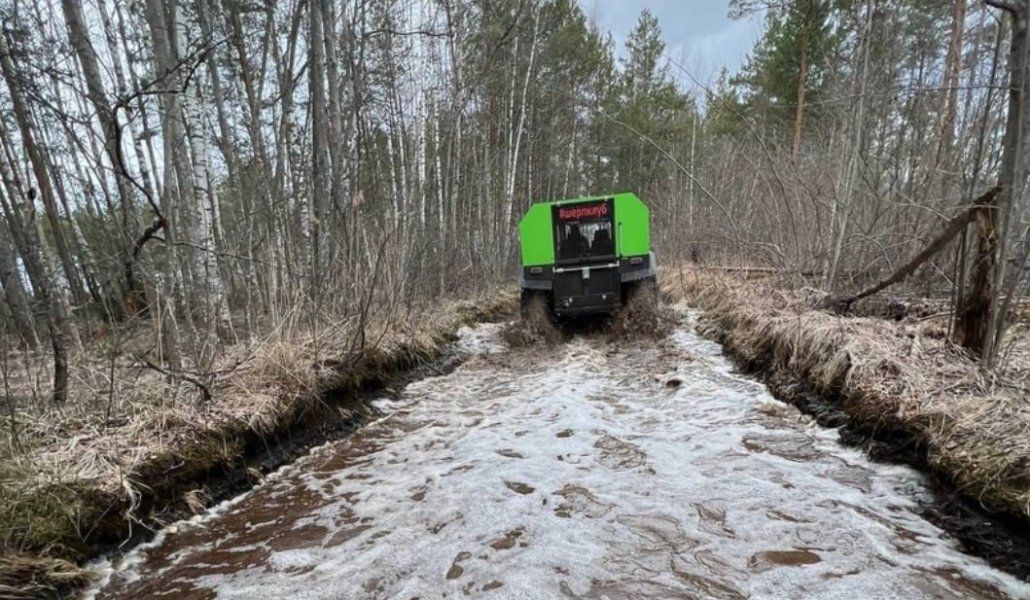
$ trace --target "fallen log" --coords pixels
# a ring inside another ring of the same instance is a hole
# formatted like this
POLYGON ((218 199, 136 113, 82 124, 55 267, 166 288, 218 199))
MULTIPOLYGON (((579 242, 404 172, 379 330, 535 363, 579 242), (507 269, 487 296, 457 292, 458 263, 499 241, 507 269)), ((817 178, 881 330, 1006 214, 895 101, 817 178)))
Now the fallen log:
POLYGON ((822 271, 813 270, 793 271, 777 267, 736 266, 717 266, 704 266, 705 269, 713 271, 720 271, 728 273, 743 273, 746 275, 751 273, 776 275, 781 274, 796 274, 805 277, 820 277, 823 275, 822 271))
POLYGON ((946 223, 941 233, 907 263, 896 270, 890 276, 855 294, 848 296, 831 296, 824 301, 825 308, 830 308, 839 313, 847 312, 852 304, 857 301, 875 294, 903 280, 913 273, 919 266, 939 252, 949 241, 962 231, 969 222, 973 221, 981 210, 985 210, 990 206, 995 195, 1000 191, 1000 187, 996 186, 987 191, 975 200, 972 204, 946 223))

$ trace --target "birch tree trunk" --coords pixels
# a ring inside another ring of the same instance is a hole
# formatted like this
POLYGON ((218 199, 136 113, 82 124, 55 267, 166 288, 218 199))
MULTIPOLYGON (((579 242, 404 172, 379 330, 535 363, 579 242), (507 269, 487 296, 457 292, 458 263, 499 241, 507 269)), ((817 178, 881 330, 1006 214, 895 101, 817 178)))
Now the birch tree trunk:
POLYGON ((537 10, 534 19, 529 56, 520 96, 518 122, 513 133, 510 154, 510 163, 507 173, 507 180, 505 186, 505 209, 500 234, 503 241, 501 259, 506 262, 510 251, 512 235, 508 231, 511 225, 514 201, 515 182, 520 148, 525 124, 527 109, 527 96, 531 76, 533 72, 538 40, 538 29, 540 14, 537 10))
POLYGON ((8 87, 21 136, 47 216, 63 271, 76 304, 85 304, 88 299, 65 237, 61 216, 58 209, 50 176, 42 150, 37 146, 32 117, 22 91, 20 76, 14 63, 7 42, 5 34, 0 34, 0 67, 8 87))
POLYGON ((342 87, 340 76, 339 61, 340 48, 335 28, 336 24, 335 3, 331 0, 317 0, 322 3, 323 31, 327 84, 328 82, 329 132, 328 148, 331 165, 330 194, 333 209, 342 211, 345 207, 345 191, 343 182, 346 141, 346 136, 344 131, 341 99, 342 87))
MULTIPOLYGON (((67 25, 69 41, 78 58, 87 87, 87 95, 95 110, 104 135, 104 147, 114 175, 119 195, 121 214, 121 230, 123 245, 123 261, 127 258, 133 234, 138 227, 133 190, 121 167, 119 140, 119 128, 100 74, 96 53, 93 47, 83 20, 80 3, 76 0, 60 0, 67 25)), ((136 294, 134 282, 126 281, 126 294, 136 294)))
MULTIPOLYGON (((42 253, 43 249, 35 225, 26 218, 18 199, 22 188, 12 167, 5 147, 4 156, 0 156, 0 175, 7 195, 0 194, 3 210, 13 239, 21 256, 26 272, 35 291, 36 298, 42 306, 45 316, 53 354, 54 366, 52 401, 58 407, 67 401, 69 372, 68 365, 69 346, 73 343, 74 333, 64 302, 54 284, 50 268, 42 253)), ((9 139, 6 128, 0 119, 0 138, 9 139)))
MULTIPOLYGON (((183 176, 182 169, 188 167, 188 158, 184 157, 185 129, 182 122, 182 109, 178 91, 179 75, 172 61, 172 38, 176 13, 175 0, 166 6, 162 0, 146 0, 145 17, 150 30, 156 71, 162 79, 162 88, 170 91, 160 95, 162 104, 161 119, 164 159, 164 183, 162 187, 161 208, 168 220, 166 227, 168 253, 162 285, 162 295, 165 300, 164 317, 159 319, 164 359, 173 368, 180 368, 179 335, 176 313, 183 314, 192 328, 191 334, 196 348, 198 338, 190 306, 203 306, 195 301, 188 307, 184 301, 184 296, 193 282, 190 265, 180 264, 180 252, 176 247, 181 223, 179 212, 180 198, 191 190, 189 180, 183 176)), ((196 256, 197 252, 187 249, 186 256, 196 256)))
POLYGON ((310 265, 311 281, 311 298, 316 300, 321 294, 322 269, 320 233, 324 216, 323 206, 330 191, 327 155, 328 148, 325 82, 324 78, 325 62, 322 5, 320 0, 312 0, 308 3, 309 19, 309 93, 310 97, 312 153, 311 164, 309 232, 311 243, 311 261, 310 265))
MULTIPOLYGON (((200 324, 205 334, 205 362, 214 351, 219 335, 229 335, 232 329, 216 238, 216 230, 218 223, 218 198, 210 183, 208 163, 208 152, 199 89, 200 81, 186 82, 182 97, 183 118, 189 149, 189 158, 178 154, 176 165, 190 181, 192 194, 185 194, 184 210, 189 227, 186 238, 193 247, 191 252, 195 280, 194 307, 202 307, 204 313, 200 324)), ((176 41, 172 57, 176 65, 182 60, 179 54, 187 44, 187 25, 178 15, 177 5, 173 5, 172 16, 176 41)))
POLYGON ((25 289, 16 264, 16 254, 6 223, 0 225, 0 283, 3 289, 5 301, 10 311, 12 320, 18 333, 24 344, 28 349, 33 350, 37 348, 39 343, 28 295, 25 289))
POLYGON ((834 199, 834 215, 837 218, 830 229, 837 232, 833 242, 832 256, 825 279, 827 288, 832 289, 835 284, 845 241, 847 236, 853 206, 855 201, 859 164, 861 154, 866 104, 866 86, 868 77, 870 44, 869 39, 872 33, 872 20, 876 7, 876 0, 868 0, 866 8, 866 22, 862 33, 861 58, 861 66, 856 76, 855 95, 857 102, 850 145, 850 150, 845 169, 843 192, 844 202, 838 207, 834 199))

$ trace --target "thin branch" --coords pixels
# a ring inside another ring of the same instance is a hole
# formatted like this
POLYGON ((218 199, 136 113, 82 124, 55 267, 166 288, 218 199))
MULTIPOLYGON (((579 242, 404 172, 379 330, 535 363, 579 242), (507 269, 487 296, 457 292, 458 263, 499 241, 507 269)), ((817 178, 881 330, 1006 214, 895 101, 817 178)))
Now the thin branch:
POLYGON ((697 186, 699 190, 713 202, 725 216, 731 227, 738 247, 741 243, 741 238, 735 221, 725 205, 700 182, 691 171, 685 167, 671 154, 651 138, 630 125, 613 117, 596 106, 595 111, 612 122, 625 128, 635 135, 648 143, 672 163, 697 186))
POLYGON ((145 356, 137 356, 136 360, 139 365, 156 371, 166 376, 188 382, 196 387, 201 394, 203 403, 209 403, 212 399, 212 394, 208 385, 196 377, 180 371, 162 367, 152 362, 145 356))
POLYGON ((364 37, 370 37, 378 35, 386 34, 398 36, 422 36, 442 38, 448 38, 453 37, 453 31, 441 32, 424 30, 401 31, 388 28, 382 28, 363 33, 364 37))
POLYGON ((986 5, 1006 11, 1014 15, 1019 15, 1022 11, 1020 7, 1006 0, 984 0, 986 5))

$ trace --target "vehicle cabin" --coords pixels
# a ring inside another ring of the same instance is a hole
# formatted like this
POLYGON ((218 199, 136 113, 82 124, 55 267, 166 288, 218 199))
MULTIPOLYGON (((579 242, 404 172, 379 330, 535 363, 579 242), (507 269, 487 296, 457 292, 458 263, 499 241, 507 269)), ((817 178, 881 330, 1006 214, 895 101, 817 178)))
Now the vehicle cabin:
POLYGON ((656 273, 654 254, 650 246, 649 209, 633 192, 539 203, 531 206, 519 223, 521 262, 519 281, 524 307, 535 298, 543 298, 555 316, 574 316, 610 313, 621 308, 636 288, 643 286, 653 287, 656 273))

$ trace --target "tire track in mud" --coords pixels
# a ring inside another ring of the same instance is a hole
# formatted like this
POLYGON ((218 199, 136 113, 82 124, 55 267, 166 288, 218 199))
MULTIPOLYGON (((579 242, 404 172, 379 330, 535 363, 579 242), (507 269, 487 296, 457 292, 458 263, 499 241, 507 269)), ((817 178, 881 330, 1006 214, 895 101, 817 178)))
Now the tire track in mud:
POLYGON ((277 472, 258 488, 202 516, 172 526, 113 565, 104 565, 107 581, 92 592, 99 598, 127 598, 171 593, 194 597, 256 598, 520 597, 625 598, 711 597, 1028 597, 1030 586, 963 553, 941 531, 918 515, 918 501, 930 493, 922 476, 907 467, 874 464, 791 407, 772 399, 761 384, 735 373, 716 345, 698 338, 685 324, 664 340, 610 343, 601 336, 579 336, 560 346, 507 350, 499 340, 499 325, 485 325, 463 333, 462 346, 475 355, 453 373, 410 384, 399 399, 378 402, 385 415, 344 440, 328 444, 277 472))

